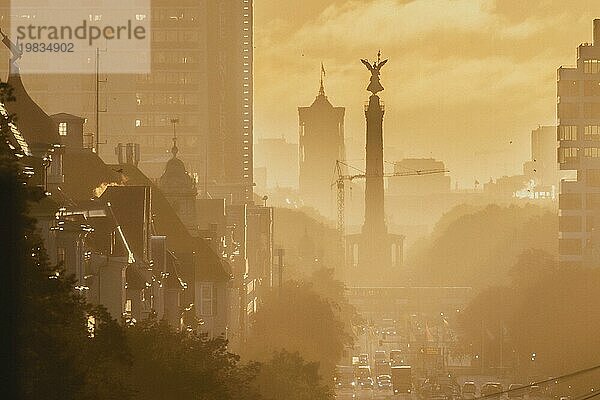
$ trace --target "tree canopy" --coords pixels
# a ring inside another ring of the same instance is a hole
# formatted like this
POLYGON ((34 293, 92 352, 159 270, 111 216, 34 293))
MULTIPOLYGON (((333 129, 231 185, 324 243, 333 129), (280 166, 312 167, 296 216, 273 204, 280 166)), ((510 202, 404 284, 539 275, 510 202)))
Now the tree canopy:
POLYGON ((483 354, 486 367, 499 366, 502 358, 503 366, 512 366, 523 376, 554 376, 594 365, 600 358, 600 338, 595 334, 600 328, 600 309, 597 304, 600 293, 600 270, 589 268, 559 268, 555 258, 541 250, 528 250, 520 255, 511 272, 511 281, 509 285, 493 287, 483 290, 461 314, 462 344, 473 354, 483 354))
POLYGON ((332 375, 336 364, 342 357, 345 347, 351 344, 353 339, 344 315, 349 316, 351 312, 344 302, 343 288, 331 278, 331 273, 321 272, 323 279, 320 286, 307 280, 292 280, 286 282, 281 290, 273 290, 265 296, 264 301, 254 318, 248 341, 247 358, 264 361, 277 351, 298 352, 306 361, 319 362, 321 375, 327 379, 332 375), (324 291, 329 297, 322 295, 320 290, 324 291), (329 283, 324 282, 329 278, 329 283))
POLYGON ((481 209, 469 206, 459 206, 444 215, 429 238, 420 241, 410 249, 407 262, 417 284, 471 286, 477 289, 509 283, 509 271, 521 252, 535 247, 555 256, 557 249, 558 217, 551 210, 532 205, 518 206, 506 206, 490 205, 481 209))

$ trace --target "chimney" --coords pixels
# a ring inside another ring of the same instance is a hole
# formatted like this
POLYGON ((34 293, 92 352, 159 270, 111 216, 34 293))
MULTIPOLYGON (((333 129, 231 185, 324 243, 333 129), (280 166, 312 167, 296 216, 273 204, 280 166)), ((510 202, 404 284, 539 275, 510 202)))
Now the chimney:
POLYGON ((119 165, 120 164, 124 164, 125 162, 125 145, 122 143, 118 143, 118 144, 115 149, 115 153, 117 156, 119 165))
POLYGON ((600 19, 594 19, 593 24, 593 44, 596 45, 600 46, 600 19))
POLYGON ((137 143, 127 143, 125 149, 125 153, 126 163, 129 164, 133 165, 138 166, 140 159, 140 145, 137 143))

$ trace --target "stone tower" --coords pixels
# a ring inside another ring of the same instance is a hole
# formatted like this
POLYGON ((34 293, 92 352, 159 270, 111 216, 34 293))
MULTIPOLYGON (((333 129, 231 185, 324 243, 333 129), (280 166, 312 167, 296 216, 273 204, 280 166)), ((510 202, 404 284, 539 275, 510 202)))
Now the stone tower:
POLYGON ((305 204, 315 207, 325 216, 334 216, 331 199, 331 177, 337 160, 345 160, 344 133, 344 127, 345 107, 334 107, 325 95, 322 72, 319 92, 311 106, 298 108, 299 122, 299 186, 301 195, 305 204))

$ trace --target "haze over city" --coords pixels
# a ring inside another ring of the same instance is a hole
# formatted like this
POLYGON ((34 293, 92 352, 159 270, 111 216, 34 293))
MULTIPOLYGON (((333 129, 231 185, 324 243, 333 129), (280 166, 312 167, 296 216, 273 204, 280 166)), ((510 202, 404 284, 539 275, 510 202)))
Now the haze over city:
POLYGON ((363 159, 363 73, 357 66, 357 57, 373 59, 378 48, 391 60, 387 70, 385 103, 389 110, 386 119, 386 145, 391 148, 387 161, 395 161, 394 156, 432 157, 445 160, 454 180, 464 188, 472 188, 474 180, 487 181, 491 177, 516 174, 530 154, 527 147, 529 132, 539 125, 553 125, 556 121, 556 66, 572 64, 575 53, 572 43, 588 41, 592 32, 588 22, 600 13, 600 4, 593 0, 575 0, 564 3, 553 1, 534 2, 505 0, 427 1, 304 1, 292 4, 271 0, 255 10, 255 76, 256 94, 255 131, 257 137, 285 137, 292 142, 297 142, 296 106, 311 102, 318 88, 319 66, 322 61, 327 71, 326 91, 333 103, 347 107, 346 130, 350 159, 363 159))
POLYGON ((93 0, 0 0, 0 335, 0 358, 3 368, 3 399, 235 400, 593 400, 600 391, 600 1, 432 0, 93 0))

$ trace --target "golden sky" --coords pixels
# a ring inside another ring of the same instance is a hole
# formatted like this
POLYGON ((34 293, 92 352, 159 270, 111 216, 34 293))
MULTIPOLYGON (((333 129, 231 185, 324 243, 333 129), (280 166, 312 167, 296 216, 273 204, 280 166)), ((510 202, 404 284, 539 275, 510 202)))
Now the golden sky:
POLYGON ((255 8, 255 137, 285 137, 297 143, 297 107, 311 104, 317 92, 321 60, 326 68, 326 93, 334 106, 346 106, 346 135, 351 159, 364 158, 364 118, 362 107, 369 94, 365 91, 370 74, 360 62, 360 58, 375 59, 378 48, 389 61, 382 70, 381 81, 386 90, 379 94, 386 105, 384 130, 388 161, 404 156, 433 157, 444 160, 461 187, 472 187, 475 178, 485 182, 492 176, 520 173, 522 164, 530 156, 529 133, 539 125, 555 124, 556 70, 560 65, 573 65, 576 61, 576 48, 581 42, 592 42, 592 19, 600 17, 600 0, 338 0, 256 0, 255 8))

